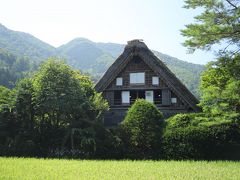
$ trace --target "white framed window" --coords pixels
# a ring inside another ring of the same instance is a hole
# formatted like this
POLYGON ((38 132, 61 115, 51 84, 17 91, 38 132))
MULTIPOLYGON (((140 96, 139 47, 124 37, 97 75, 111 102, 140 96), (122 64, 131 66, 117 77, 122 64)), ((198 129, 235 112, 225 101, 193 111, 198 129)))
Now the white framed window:
POLYGON ((141 72, 137 73, 130 73, 130 84, 145 84, 145 73, 144 72, 141 72))
POLYGON ((175 104, 176 102, 177 104, 177 98, 171 98, 171 103, 175 104))
POLYGON ((152 85, 159 85, 159 77, 155 76, 153 76, 152 79, 152 85))
POLYGON ((123 78, 122 77, 118 77, 117 79, 116 77, 116 85, 118 86, 122 86, 123 84, 123 78))
POLYGON ((148 101, 153 103, 153 91, 145 91, 145 99, 148 101))
POLYGON ((122 91, 121 95, 122 97, 122 103, 125 104, 130 104, 130 91, 122 91))

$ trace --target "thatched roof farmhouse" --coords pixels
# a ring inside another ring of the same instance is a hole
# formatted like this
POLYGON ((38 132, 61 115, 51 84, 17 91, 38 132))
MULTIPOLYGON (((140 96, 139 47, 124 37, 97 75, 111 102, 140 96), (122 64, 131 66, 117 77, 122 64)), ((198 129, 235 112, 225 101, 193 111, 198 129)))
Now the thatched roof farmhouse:
POLYGON ((197 107, 198 101, 195 97, 186 87, 169 69, 162 61, 155 56, 142 40, 133 40, 128 42, 123 52, 109 68, 96 85, 95 87, 98 92, 102 92, 104 97, 109 102, 110 110, 105 116, 105 124, 110 126, 115 125, 122 121, 125 115, 127 110, 137 98, 143 98, 153 103, 164 113, 165 117, 168 117, 177 113, 197 112, 200 109, 197 107))

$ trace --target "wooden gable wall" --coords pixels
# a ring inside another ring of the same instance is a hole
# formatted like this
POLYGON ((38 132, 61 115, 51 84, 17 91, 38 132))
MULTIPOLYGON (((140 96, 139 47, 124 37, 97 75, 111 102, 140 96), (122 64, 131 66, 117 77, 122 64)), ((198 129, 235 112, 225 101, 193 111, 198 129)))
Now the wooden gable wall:
POLYGON ((174 94, 170 89, 163 80, 163 79, 156 74, 140 57, 136 56, 135 55, 126 66, 118 75, 117 77, 122 77, 123 79, 123 85, 121 86, 117 86, 116 83, 116 79, 111 83, 110 84, 103 93, 104 97, 108 100, 110 106, 114 106, 114 100, 113 102, 114 96, 114 91, 119 90, 127 90, 131 89, 144 90, 148 90, 161 89, 163 98, 162 99, 162 106, 183 107, 187 104, 174 94), (130 82, 130 76, 129 74, 135 72, 144 72, 145 74, 145 84, 143 85, 131 85, 130 82), (154 76, 158 76, 159 78, 159 85, 152 85, 152 77, 154 76), (171 104, 171 97, 173 97, 177 98, 177 103, 175 104, 171 104))
POLYGON ((123 79, 123 85, 121 86, 116 86, 116 79, 105 89, 108 90, 121 90, 130 88, 145 89, 151 89, 162 88, 167 87, 167 86, 161 78, 160 76, 159 79, 159 85, 152 85, 152 78, 153 76, 157 76, 157 74, 151 69, 149 67, 140 57, 136 56, 135 55, 131 61, 130 59, 130 61, 123 70, 119 73, 117 77, 122 77, 123 79), (130 78, 129 74, 136 72, 144 72, 145 74, 145 84, 143 85, 131 85, 130 82, 130 78))

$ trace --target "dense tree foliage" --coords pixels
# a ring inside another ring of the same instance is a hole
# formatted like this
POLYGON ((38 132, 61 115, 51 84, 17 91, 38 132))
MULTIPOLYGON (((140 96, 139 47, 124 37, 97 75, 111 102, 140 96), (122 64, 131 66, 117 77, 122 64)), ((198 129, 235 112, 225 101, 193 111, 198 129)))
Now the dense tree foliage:
POLYGON ((239 112, 239 98, 240 94, 239 89, 239 74, 240 70, 239 61, 239 54, 240 46, 239 42, 240 38, 240 12, 239 1, 233 0, 216 0, 208 1, 186 0, 185 3, 185 7, 194 9, 197 8, 202 8, 202 13, 194 18, 198 21, 196 23, 188 25, 186 29, 182 30, 182 34, 187 37, 185 44, 188 47, 193 50, 198 49, 205 49, 209 50, 213 45, 224 43, 225 47, 220 46, 218 53, 219 57, 217 61, 209 63, 201 79, 202 100, 200 104, 205 112, 216 114, 220 114, 226 112, 239 112))
POLYGON ((227 57, 220 58, 217 62, 213 62, 208 65, 206 70, 203 74, 201 78, 201 88, 203 96, 200 104, 203 108, 204 112, 209 113, 216 115, 217 114, 221 114, 225 112, 240 112, 240 56, 236 54, 236 56, 231 58, 227 57))
POLYGON ((8 107, 10 108, 12 103, 11 96, 12 94, 11 90, 3 86, 0 86, 0 109, 5 108, 3 107, 8 107))
POLYGON ((0 104, 0 120, 1 144, 2 148, 0 154, 5 155, 35 155, 44 156, 64 150, 73 150, 77 151, 79 156, 85 155, 90 152, 94 154, 96 150, 96 135, 95 128, 102 125, 102 114, 107 110, 108 106, 106 102, 99 93, 94 91, 93 84, 87 76, 83 75, 78 71, 75 71, 61 61, 50 59, 42 64, 39 71, 31 78, 22 79, 12 91, 3 87, 0 88, 0 95, 1 99, 0 104))
POLYGON ((157 108, 155 105, 142 99, 137 99, 128 111, 126 116, 124 120, 121 124, 123 132, 124 132, 126 137, 126 141, 129 142, 128 149, 132 155, 136 158, 148 158, 154 155, 156 157, 159 152, 161 140, 161 131, 163 128, 163 116, 161 112, 157 108))
POLYGON ((33 62, 26 58, 19 58, 6 51, 2 49, 0 49, 0 85, 7 86, 5 87, 11 88, 15 87, 17 80, 27 76, 27 75, 31 73, 31 71, 36 70, 37 65, 33 62))
POLYGON ((219 52, 224 52, 227 50, 235 52, 239 50, 240 46, 240 22, 240 9, 238 0, 210 0, 206 1, 192 0, 185 0, 185 8, 192 9, 198 8, 202 8, 203 12, 199 15, 195 17, 196 23, 191 24, 187 25, 185 30, 182 30, 182 34, 187 37, 187 39, 184 44, 192 50, 201 49, 210 49, 213 45, 217 44, 221 44, 222 42, 226 42, 226 47, 219 52))
MULTIPOLYGON (((57 145, 52 143, 51 144, 54 148, 67 144, 69 139, 71 141, 70 148, 75 149, 77 144, 84 148, 84 143, 88 143, 86 138, 94 145, 94 131, 92 128, 93 123, 102 122, 102 114, 107 108, 107 103, 103 100, 101 96, 94 91, 92 83, 88 77, 80 74, 78 71, 74 71, 67 65, 60 62, 55 62, 54 60, 50 60, 43 64, 38 72, 35 76, 33 81, 34 95, 35 110, 39 117, 38 121, 43 124, 50 124, 57 129, 61 128, 65 131, 60 139, 64 137, 64 141, 57 145)), ((57 137, 53 137, 54 141, 57 137)))
POLYGON ((180 114, 166 120, 167 124, 163 136, 163 150, 165 158, 170 159, 240 159, 239 153, 240 149, 240 130, 239 132, 240 124, 240 114, 226 114, 222 116, 209 117, 203 114, 180 114))
POLYGON ((15 87, 17 80, 27 76, 32 73, 32 71, 36 70, 37 68, 37 64, 27 58, 22 58, 15 56, 12 54, 3 49, 0 49, 0 85, 7 86, 5 87, 11 88, 15 87))

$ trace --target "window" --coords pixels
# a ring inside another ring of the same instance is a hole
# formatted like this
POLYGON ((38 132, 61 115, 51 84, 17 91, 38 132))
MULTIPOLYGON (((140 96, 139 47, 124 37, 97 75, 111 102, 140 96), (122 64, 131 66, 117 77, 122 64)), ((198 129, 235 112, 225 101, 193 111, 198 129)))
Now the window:
POLYGON ((162 90, 155 90, 154 93, 154 103, 157 104, 162 104, 162 90))
POLYGON ((177 98, 173 97, 175 98, 171 98, 171 103, 175 104, 176 102, 177 104, 177 98))
POLYGON ((136 99, 145 99, 145 91, 143 90, 133 90, 131 91, 130 92, 130 103, 133 104, 134 103, 136 99))
POLYGON ((172 104, 176 104, 177 102, 177 96, 175 95, 176 94, 171 91, 171 102, 172 104))
POLYGON ((121 105, 122 104, 121 95, 121 91, 114 91, 114 105, 121 105))
POLYGON ((155 76, 153 76, 152 79, 152 85, 159 85, 159 77, 155 76))
POLYGON ((145 97, 145 99, 148 101, 153 103, 153 91, 146 91, 145 94, 146 99, 145 97))
POLYGON ((144 84, 145 82, 145 73, 143 72, 139 73, 130 73, 130 84, 144 84))
POLYGON ((129 104, 130 102, 130 92, 128 91, 122 91, 122 104, 129 104))
POLYGON ((122 86, 123 84, 123 78, 122 77, 118 77, 117 79, 116 77, 116 85, 118 86, 122 86))

